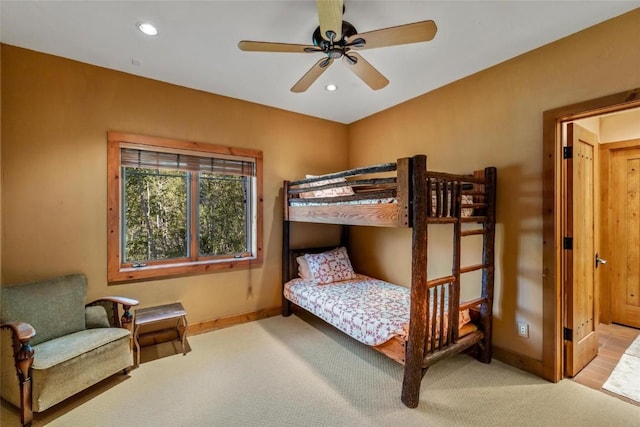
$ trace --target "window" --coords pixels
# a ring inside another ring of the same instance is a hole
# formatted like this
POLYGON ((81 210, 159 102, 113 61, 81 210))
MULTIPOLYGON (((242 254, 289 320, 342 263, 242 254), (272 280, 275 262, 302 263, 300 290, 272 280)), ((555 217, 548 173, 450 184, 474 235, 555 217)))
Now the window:
POLYGON ((108 281, 112 283, 200 273, 249 265, 260 265, 262 260, 262 151, 228 147, 138 135, 108 132, 108 281))

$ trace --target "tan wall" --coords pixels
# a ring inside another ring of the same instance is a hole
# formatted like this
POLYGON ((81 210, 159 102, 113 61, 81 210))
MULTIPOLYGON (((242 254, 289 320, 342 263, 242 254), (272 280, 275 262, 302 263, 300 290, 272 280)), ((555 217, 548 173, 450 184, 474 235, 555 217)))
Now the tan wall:
MULTIPOLYGON (((350 125, 350 166, 381 162, 418 153, 427 153, 429 169, 464 173, 490 165, 498 167, 497 245, 496 250, 497 271, 495 295, 494 344, 541 361, 542 350, 542 114, 546 110, 640 87, 640 8, 633 12, 548 45, 350 125), (517 319, 530 323, 530 339, 518 338, 516 326, 517 319)), ((394 281, 408 284, 410 275, 410 234, 404 230, 381 230, 362 228, 353 233, 355 263, 394 281)), ((431 242, 431 248, 447 251, 449 235, 441 231, 431 242)), ((387 90, 394 90, 391 83, 387 90)))
POLYGON ((282 200, 279 193, 283 179, 300 178, 306 173, 322 173, 346 168, 348 133, 345 125, 163 83, 9 46, 2 45, 2 132, 4 139, 2 146, 2 219, 4 223, 2 284, 7 284, 38 279, 71 272, 84 272, 89 278, 89 298, 112 294, 138 298, 144 306, 182 300, 191 324, 280 305, 281 213, 282 200), (112 286, 106 284, 106 137, 108 129, 257 149, 264 152, 264 264, 262 268, 112 286), (253 286, 253 296, 248 296, 248 286, 253 286))

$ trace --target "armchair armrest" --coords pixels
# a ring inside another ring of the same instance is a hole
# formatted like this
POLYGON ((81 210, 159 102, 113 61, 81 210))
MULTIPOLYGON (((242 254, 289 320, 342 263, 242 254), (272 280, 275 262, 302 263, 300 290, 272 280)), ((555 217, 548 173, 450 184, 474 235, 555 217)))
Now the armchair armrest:
POLYGON ((19 382, 20 388, 21 416, 21 425, 30 427, 33 417, 31 398, 31 368, 34 358, 34 351, 29 342, 36 334, 36 330, 30 324, 23 322, 11 322, 0 325, 0 329, 9 329, 12 331, 13 353, 15 367, 19 382))
POLYGON ((35 328, 33 328, 30 324, 23 322, 11 322, 0 325, 2 329, 12 329, 14 339, 17 339, 20 343, 27 342, 33 338, 36 334, 35 328))
POLYGON ((117 296, 106 296, 87 304, 87 306, 94 305, 97 303, 105 301, 107 302, 111 302, 125 306, 135 306, 139 305, 139 301, 134 299, 125 297, 117 296))
POLYGON ((106 296, 86 304, 86 306, 102 305, 106 308, 110 305, 113 322, 114 322, 116 327, 120 327, 128 329, 131 329, 132 315, 129 310, 133 306, 139 305, 139 301, 131 298, 116 296, 106 296), (123 313, 121 317, 118 316, 118 305, 122 305, 123 309, 123 313))

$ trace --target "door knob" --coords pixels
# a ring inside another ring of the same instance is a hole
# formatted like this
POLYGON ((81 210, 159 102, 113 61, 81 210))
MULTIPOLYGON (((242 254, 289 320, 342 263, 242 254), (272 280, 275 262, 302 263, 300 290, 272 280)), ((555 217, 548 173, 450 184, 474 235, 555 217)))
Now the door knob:
POLYGON ((607 260, 603 259, 600 258, 597 252, 595 255, 595 268, 599 268, 598 267, 601 263, 602 265, 607 264, 607 260))

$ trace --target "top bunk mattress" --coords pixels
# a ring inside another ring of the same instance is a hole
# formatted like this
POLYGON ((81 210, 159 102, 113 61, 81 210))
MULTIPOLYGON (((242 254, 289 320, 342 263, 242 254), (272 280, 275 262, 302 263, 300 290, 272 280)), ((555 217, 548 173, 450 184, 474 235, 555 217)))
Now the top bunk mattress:
MULTIPOLYGON (((287 282, 284 287, 284 295, 288 300, 310 312, 357 340, 367 345, 374 346, 380 345, 397 336, 404 338, 407 334, 410 314, 410 289, 366 276, 358 274, 355 279, 325 284, 320 284, 299 278, 287 282)), ((470 322, 469 311, 465 310, 459 315, 459 328, 470 322)), ((445 311, 445 334, 448 315, 445 311)), ((440 328, 438 323, 436 329, 440 328)))

